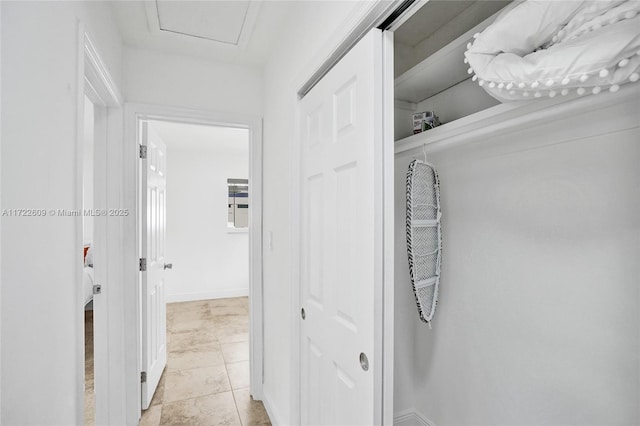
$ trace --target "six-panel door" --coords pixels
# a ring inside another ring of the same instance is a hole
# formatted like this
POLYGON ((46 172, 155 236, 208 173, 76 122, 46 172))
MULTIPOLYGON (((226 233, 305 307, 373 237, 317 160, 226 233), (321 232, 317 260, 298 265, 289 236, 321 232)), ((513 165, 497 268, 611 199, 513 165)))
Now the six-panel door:
POLYGON ((142 409, 148 408, 167 361, 166 332, 165 272, 166 228, 166 145, 147 123, 142 121, 142 142, 147 148, 147 158, 142 161, 142 204, 143 208, 142 219, 142 255, 146 260, 146 271, 142 273, 142 368, 147 377, 142 384, 142 409))
POLYGON ((373 30, 336 64, 300 102, 301 120, 301 191, 302 195, 301 240, 301 307, 304 311, 304 320, 301 313, 301 420, 303 425, 374 425, 374 410, 381 407, 381 401, 374 401, 374 376, 379 366, 374 354, 376 236, 380 236, 383 228, 376 221, 375 200, 382 188, 382 179, 377 178, 374 165, 381 150, 382 134, 379 110, 382 89, 380 48, 382 38, 380 30, 373 30))

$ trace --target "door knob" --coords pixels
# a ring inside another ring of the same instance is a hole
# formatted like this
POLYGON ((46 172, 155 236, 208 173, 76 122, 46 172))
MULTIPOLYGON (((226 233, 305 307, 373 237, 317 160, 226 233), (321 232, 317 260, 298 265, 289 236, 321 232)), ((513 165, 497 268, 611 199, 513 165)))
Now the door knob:
POLYGON ((301 311, 301 317, 304 321, 306 318, 306 313, 304 308, 302 308, 301 311))
POLYGON ((164 264, 164 268, 165 270, 168 269, 172 269, 172 265, 173 266, 170 262, 169 264, 164 264))

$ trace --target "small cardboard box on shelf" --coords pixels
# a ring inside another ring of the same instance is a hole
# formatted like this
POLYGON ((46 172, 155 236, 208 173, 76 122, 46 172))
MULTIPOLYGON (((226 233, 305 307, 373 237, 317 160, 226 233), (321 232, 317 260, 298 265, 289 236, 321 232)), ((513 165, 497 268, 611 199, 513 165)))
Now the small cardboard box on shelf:
POLYGON ((438 126, 441 124, 439 120, 434 111, 427 111, 413 114, 413 133, 415 134, 420 133, 424 131, 438 126))

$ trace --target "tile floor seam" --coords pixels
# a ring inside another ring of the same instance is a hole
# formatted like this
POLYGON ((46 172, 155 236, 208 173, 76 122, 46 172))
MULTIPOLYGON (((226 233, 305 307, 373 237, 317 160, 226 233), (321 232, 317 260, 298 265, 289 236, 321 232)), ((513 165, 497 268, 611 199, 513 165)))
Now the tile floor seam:
POLYGON ((177 403, 187 401, 213 395, 217 395, 226 393, 233 392, 233 390, 224 390, 226 391, 210 393, 194 396, 187 398, 182 399, 173 401, 166 401, 168 402, 163 401, 163 404, 157 404, 163 406, 165 405, 177 403))
MULTIPOLYGON (((167 371, 162 374, 174 374, 182 372, 197 370, 210 368, 214 367, 217 367, 221 365, 225 365, 226 367, 226 363, 223 363, 219 364, 211 365, 207 366, 190 368, 174 370, 172 371, 167 371)), ((244 361, 240 361, 238 362, 242 362, 244 361)))
MULTIPOLYGON (((227 364, 231 364, 225 360, 225 369, 227 372, 227 374, 229 381, 236 411, 241 426, 245 426, 241 416, 237 400, 236 395, 233 388, 233 384, 231 382, 231 378, 229 374, 229 370, 227 366, 227 364)), ((223 353, 223 358, 226 358, 224 356, 224 351, 223 353)))
POLYGON ((240 411, 238 405, 238 404, 235 393, 232 389, 232 393, 234 401, 234 406, 235 404, 237 414, 240 421, 241 426, 244 426, 244 424, 242 420, 242 416, 240 415, 240 411))

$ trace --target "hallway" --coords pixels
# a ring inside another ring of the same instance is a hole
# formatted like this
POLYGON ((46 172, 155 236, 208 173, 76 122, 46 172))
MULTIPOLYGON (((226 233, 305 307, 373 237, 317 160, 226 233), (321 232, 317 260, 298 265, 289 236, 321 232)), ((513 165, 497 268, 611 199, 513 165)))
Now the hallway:
POLYGON ((145 426, 170 425, 271 425, 262 403, 251 399, 249 391, 249 330, 248 297, 231 298, 167 304, 167 328, 168 362, 150 406, 143 414, 140 424, 145 426))

